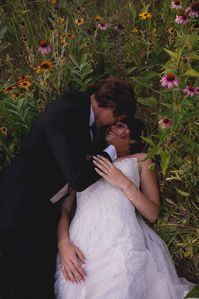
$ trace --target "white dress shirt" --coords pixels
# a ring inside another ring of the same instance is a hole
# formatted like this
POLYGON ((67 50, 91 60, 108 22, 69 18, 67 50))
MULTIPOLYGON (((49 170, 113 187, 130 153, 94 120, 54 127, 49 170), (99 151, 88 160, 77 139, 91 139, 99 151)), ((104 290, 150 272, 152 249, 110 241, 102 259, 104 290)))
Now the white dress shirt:
MULTIPOLYGON (((68 185, 68 183, 62 187, 54 196, 50 198, 50 200, 53 204, 55 203, 65 195, 67 194, 68 190, 69 183, 68 185)), ((112 160, 112 161, 116 159, 117 159, 117 155, 115 147, 113 145, 109 145, 103 150, 108 153, 112 160)), ((93 136, 92 132, 91 127, 94 123, 95 120, 93 110, 91 105, 90 110, 90 119, 89 123, 91 138, 91 140, 93 140, 93 136)))
MULTIPOLYGON (((117 153, 115 147, 112 145, 107 146, 104 150, 104 151, 108 153, 112 160, 113 161, 117 159, 117 153)), ((93 110, 91 105, 90 112, 90 120, 89 124, 90 128, 92 127, 92 124, 93 126, 95 120, 93 110)), ((92 141, 93 139, 93 137, 92 130, 90 129, 91 138, 92 141)))

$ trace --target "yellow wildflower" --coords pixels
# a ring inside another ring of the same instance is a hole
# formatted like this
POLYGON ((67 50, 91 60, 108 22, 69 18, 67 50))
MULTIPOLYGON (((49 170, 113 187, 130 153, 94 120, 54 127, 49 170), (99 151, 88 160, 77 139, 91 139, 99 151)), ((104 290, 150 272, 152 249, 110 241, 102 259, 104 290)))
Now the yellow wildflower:
POLYGON ((66 35, 66 37, 70 39, 74 39, 75 37, 75 35, 71 33, 67 32, 66 35))
POLYGON ((53 5, 56 5, 57 4, 57 0, 49 0, 49 3, 53 5))
POLYGON ((25 95, 23 93, 15 92, 16 93, 11 93, 11 95, 13 99, 17 99, 18 97, 22 97, 25 95))
POLYGON ((65 17, 63 16, 61 16, 57 18, 57 22, 61 24, 63 24, 65 20, 65 17))
POLYGON ((100 15, 96 15, 95 20, 95 21, 99 22, 102 18, 100 15))
POLYGON ((152 14, 148 12, 141 12, 140 14, 139 12, 139 17, 144 20, 150 19, 152 16, 152 14))
POLYGON ((133 27, 131 30, 131 32, 135 33, 139 31, 138 30, 136 27, 133 27))
POLYGON ((0 127, 0 134, 4 136, 7 136, 7 128, 3 127, 0 127))
POLYGON ((75 19, 74 21, 76 25, 80 26, 84 24, 85 22, 84 18, 78 18, 80 19, 75 19))
POLYGON ((171 27, 167 29, 167 32, 170 34, 174 32, 174 29, 171 27))
POLYGON ((18 82, 18 87, 21 89, 29 89, 30 88, 32 84, 31 84, 30 80, 26 79, 19 79, 18 82))
POLYGON ((54 65, 51 61, 44 61, 42 62, 37 66, 33 69, 38 73, 44 73, 48 71, 51 71, 53 69, 54 65))
POLYGON ((9 94, 17 87, 13 85, 8 87, 4 89, 3 90, 4 95, 5 94, 9 94))

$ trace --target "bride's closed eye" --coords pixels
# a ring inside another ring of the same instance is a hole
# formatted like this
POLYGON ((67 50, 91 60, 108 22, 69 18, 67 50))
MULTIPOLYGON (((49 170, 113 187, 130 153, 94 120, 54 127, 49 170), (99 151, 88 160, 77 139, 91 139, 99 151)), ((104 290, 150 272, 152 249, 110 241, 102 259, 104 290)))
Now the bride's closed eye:
POLYGON ((121 123, 117 123, 114 125, 118 128, 127 128, 127 126, 125 124, 121 123))

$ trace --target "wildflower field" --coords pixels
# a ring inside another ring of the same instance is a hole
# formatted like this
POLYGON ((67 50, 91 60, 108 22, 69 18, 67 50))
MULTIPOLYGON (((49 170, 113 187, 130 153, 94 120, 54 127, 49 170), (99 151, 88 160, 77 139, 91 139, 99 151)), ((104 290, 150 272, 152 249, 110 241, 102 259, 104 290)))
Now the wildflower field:
POLYGON ((139 105, 137 114, 145 123, 148 133, 145 139, 148 145, 148 153, 156 162, 158 179, 161 193, 161 216, 153 227, 167 243, 179 273, 194 282, 199 283, 199 141, 199 21, 199 2, 183 1, 143 1, 108 0, 50 1, 3 0, 0 9, 0 62, 1 66, 0 103, 0 162, 1 172, 9 164, 11 159, 19 149, 25 135, 39 115, 50 101, 54 100, 68 88, 86 89, 89 84, 109 75, 128 80, 134 87, 139 105))

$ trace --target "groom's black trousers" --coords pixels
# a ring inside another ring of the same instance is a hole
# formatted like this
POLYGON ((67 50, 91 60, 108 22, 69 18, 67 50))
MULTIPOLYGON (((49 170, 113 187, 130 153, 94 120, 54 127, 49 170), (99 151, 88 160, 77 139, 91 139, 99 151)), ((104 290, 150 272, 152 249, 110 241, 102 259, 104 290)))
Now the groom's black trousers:
POLYGON ((49 202, 38 211, 30 218, 16 227, 12 228, 1 236, 1 250, 3 251, 4 267, 8 278, 14 286, 14 299, 54 299, 54 278, 57 248, 57 242, 56 233, 58 220, 59 218, 60 204, 54 206, 49 202))

